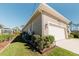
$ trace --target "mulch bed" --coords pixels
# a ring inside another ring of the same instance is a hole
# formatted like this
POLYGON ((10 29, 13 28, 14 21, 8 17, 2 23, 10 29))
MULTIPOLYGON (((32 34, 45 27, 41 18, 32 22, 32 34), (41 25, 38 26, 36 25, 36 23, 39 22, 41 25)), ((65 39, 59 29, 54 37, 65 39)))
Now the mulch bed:
POLYGON ((54 48, 56 46, 51 46, 53 47, 46 48, 43 50, 38 51, 42 54, 43 54, 54 48))
POLYGON ((42 50, 39 50, 40 53, 43 54, 47 52, 48 52, 53 49, 56 45, 52 44, 53 45, 49 45, 51 46, 42 50))
POLYGON ((9 43, 13 40, 6 40, 8 41, 0 42, 0 52, 5 46, 9 45, 7 44, 9 43))

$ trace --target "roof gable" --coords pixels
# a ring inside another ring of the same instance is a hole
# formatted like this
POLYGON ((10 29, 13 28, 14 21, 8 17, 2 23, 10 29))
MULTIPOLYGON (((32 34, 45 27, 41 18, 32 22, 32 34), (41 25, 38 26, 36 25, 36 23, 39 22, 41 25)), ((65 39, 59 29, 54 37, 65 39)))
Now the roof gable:
POLYGON ((70 22, 70 21, 58 12, 56 10, 44 3, 41 3, 32 15, 27 23, 23 29, 32 21, 36 14, 37 16, 37 13, 42 13, 43 11, 47 12, 52 15, 59 19, 60 20, 66 22, 68 25, 70 22))
POLYGON ((44 11, 54 16, 60 20, 66 22, 66 23, 70 23, 70 20, 69 20, 61 14, 51 7, 46 4, 40 4, 40 6, 38 8, 39 10, 44 11))

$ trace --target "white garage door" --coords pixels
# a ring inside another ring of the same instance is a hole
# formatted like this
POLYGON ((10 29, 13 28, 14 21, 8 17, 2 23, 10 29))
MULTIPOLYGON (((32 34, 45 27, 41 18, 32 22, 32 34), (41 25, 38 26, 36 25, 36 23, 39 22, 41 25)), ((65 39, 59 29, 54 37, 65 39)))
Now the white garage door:
POLYGON ((48 31, 49 35, 53 35, 54 36, 56 41, 58 40, 65 39, 65 32, 63 28, 58 27, 51 25, 48 26, 48 31))

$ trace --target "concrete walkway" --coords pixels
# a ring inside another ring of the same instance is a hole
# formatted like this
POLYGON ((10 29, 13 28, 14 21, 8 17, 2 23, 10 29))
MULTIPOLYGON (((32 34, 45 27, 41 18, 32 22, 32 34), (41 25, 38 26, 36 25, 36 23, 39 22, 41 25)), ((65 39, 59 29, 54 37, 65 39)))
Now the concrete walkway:
POLYGON ((66 39, 64 40, 56 41, 56 45, 67 50, 68 50, 77 54, 79 54, 79 39, 66 39))

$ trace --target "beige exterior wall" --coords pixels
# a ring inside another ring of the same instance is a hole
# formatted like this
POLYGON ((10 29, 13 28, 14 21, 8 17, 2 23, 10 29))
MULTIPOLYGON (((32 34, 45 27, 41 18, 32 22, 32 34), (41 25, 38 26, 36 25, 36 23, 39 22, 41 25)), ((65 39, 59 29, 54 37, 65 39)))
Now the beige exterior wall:
POLYGON ((36 34, 42 35, 42 18, 41 14, 37 17, 36 18, 33 22, 33 30, 35 33, 36 34))
POLYGON ((48 32, 45 27, 45 24, 48 24, 48 22, 52 23, 54 26, 58 26, 59 27, 64 28, 65 32, 65 35, 67 39, 68 37, 67 28, 68 24, 66 24, 63 22, 58 20, 54 17, 46 13, 42 13, 42 17, 43 21, 42 19, 43 22, 43 26, 42 24, 43 29, 42 27, 43 35, 47 35, 48 33, 48 32))
POLYGON ((67 28, 68 24, 64 23, 65 22, 60 21, 53 16, 50 15, 46 13, 43 12, 41 13, 34 18, 32 20, 25 28, 23 31, 28 32, 28 29, 31 28, 32 28, 32 32, 33 30, 35 34, 44 35, 48 35, 48 29, 45 28, 45 25, 49 23, 47 22, 51 22, 54 26, 57 26, 63 28, 65 31, 65 37, 68 38, 68 34, 67 30, 68 26, 67 28))
POLYGON ((61 21, 58 21, 55 17, 51 16, 46 13, 41 13, 43 14, 40 13, 37 17, 33 18, 31 22, 27 25, 23 31, 28 32, 28 29, 31 28, 32 28, 32 30, 36 33, 34 34, 44 35, 48 35, 48 29, 45 28, 45 24, 49 24, 47 23, 50 22, 55 26, 59 26, 58 27, 64 28, 65 32, 65 35, 67 39, 68 37, 67 27, 68 25, 61 21))
POLYGON ((32 31, 36 34, 42 35, 42 18, 40 13, 39 15, 32 19, 32 21, 27 25, 23 31, 28 32, 28 29, 31 28, 32 28, 32 31))

